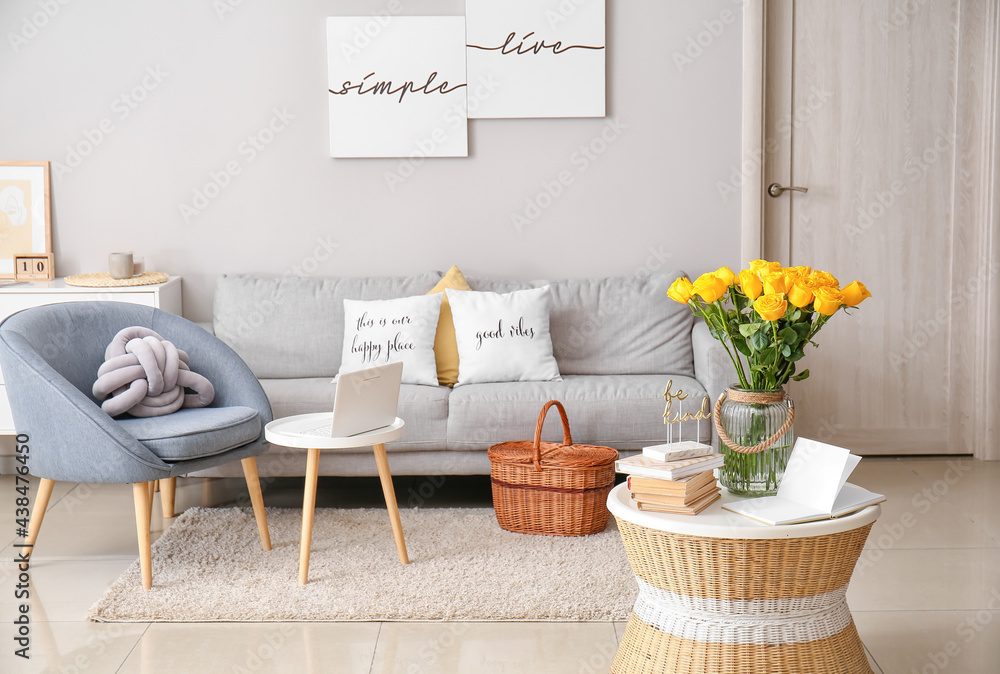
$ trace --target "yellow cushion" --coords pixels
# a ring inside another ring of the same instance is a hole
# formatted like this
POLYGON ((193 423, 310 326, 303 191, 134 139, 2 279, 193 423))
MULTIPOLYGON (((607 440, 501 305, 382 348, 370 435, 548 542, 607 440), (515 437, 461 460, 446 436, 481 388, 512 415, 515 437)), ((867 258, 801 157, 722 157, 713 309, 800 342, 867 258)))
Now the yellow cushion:
MULTIPOLYGON (((442 300, 434 347, 439 385, 454 386, 458 378, 459 358, 452 313, 446 293, 442 300)), ((445 289, 466 290, 471 290, 464 276, 457 266, 452 266, 445 275, 428 294, 437 293, 443 293, 445 289)))

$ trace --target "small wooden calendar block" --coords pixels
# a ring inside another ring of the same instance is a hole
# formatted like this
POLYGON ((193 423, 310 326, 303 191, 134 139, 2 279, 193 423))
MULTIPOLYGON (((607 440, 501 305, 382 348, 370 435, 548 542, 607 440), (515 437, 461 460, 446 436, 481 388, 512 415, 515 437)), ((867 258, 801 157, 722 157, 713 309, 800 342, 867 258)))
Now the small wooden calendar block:
POLYGON ((31 254, 20 254, 14 255, 15 280, 21 281, 36 280, 53 280, 55 277, 54 266, 54 257, 52 253, 38 254, 40 253, 33 253, 31 254))

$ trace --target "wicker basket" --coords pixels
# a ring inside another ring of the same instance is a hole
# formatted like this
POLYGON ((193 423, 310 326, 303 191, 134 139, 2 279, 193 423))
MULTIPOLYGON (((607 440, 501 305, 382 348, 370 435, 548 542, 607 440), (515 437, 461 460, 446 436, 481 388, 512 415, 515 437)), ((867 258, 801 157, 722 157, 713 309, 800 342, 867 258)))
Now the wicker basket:
POLYGON ((490 447, 488 453, 491 464, 491 478, 494 506, 498 523, 503 529, 518 533, 563 536, 579 536, 597 533, 605 529, 609 516, 606 501, 615 479, 614 464, 619 454, 613 448, 573 444, 565 408, 557 401, 549 401, 544 405, 538 418, 533 441, 520 441, 500 443, 490 447), (561 415, 564 433, 563 444, 541 442, 540 437, 546 414, 553 405, 561 415))

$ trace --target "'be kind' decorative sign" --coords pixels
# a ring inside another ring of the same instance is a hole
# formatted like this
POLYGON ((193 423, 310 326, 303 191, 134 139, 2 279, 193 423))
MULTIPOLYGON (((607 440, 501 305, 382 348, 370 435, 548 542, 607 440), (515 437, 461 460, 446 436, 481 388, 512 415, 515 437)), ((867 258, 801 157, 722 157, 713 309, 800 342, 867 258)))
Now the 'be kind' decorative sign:
POLYGON ((468 157, 467 128, 467 97, 465 21, 462 16, 402 16, 384 17, 347 16, 327 18, 330 125, 330 149, 332 157, 404 157, 411 156, 468 157), (373 36, 370 26, 380 27, 373 36))

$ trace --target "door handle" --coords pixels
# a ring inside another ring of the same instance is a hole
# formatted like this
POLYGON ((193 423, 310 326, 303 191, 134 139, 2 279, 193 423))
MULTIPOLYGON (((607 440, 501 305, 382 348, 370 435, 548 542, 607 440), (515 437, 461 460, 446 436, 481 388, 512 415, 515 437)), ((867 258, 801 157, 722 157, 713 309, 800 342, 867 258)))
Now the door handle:
POLYGON ((783 192, 788 191, 795 191, 804 193, 808 193, 808 188, 789 186, 785 187, 775 182, 768 186, 767 191, 768 195, 774 198, 780 197, 783 192))

